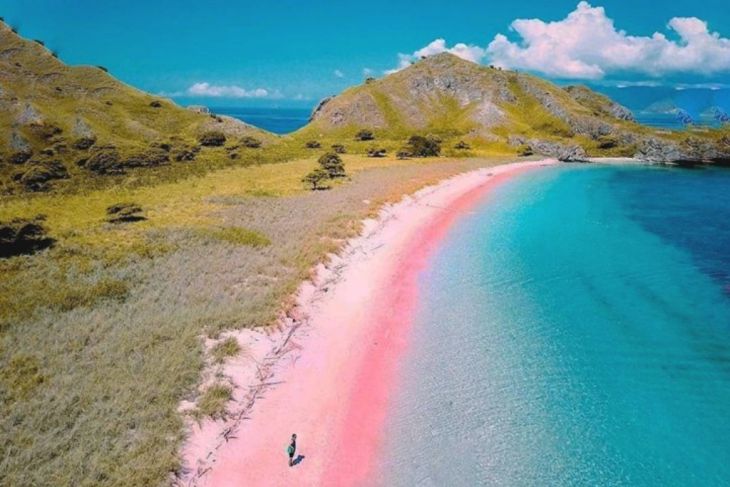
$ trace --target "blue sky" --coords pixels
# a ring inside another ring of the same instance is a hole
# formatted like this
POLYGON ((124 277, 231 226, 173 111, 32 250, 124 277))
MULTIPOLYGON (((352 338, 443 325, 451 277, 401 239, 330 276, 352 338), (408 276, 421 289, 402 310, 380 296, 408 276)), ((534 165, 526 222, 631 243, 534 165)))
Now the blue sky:
POLYGON ((724 0, 677 0, 659 3, 655 0, 593 0, 590 6, 573 0, 532 1, 453 0, 449 2, 425 0, 316 1, 213 1, 0 0, 0 14, 26 37, 42 39, 68 63, 105 65, 116 77, 147 91, 169 94, 184 102, 197 101, 212 105, 310 105, 322 97, 360 82, 368 72, 376 76, 405 65, 420 54, 455 48, 464 57, 487 64, 492 63, 532 71, 554 79, 578 79, 595 84, 646 83, 720 86, 730 84, 730 10, 724 0), (709 31, 702 36, 702 21, 706 21, 709 31), (666 39, 651 37, 656 31, 666 35, 666 39), (537 19, 541 21, 512 23, 519 19, 537 19), (689 42, 691 49, 677 51, 689 42), (694 21, 672 19, 692 17, 694 21))

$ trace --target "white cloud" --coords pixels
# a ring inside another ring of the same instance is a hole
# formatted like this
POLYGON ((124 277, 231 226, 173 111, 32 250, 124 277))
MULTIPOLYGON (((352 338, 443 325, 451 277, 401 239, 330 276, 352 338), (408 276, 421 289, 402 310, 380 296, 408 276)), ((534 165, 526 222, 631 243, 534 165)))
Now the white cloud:
POLYGON ((678 37, 675 41, 658 32, 650 36, 632 36, 621 30, 617 30, 612 19, 607 16, 603 7, 593 7, 583 0, 565 19, 548 23, 539 19, 517 19, 511 25, 511 30, 521 37, 521 41, 513 42, 499 33, 488 46, 486 50, 488 58, 497 66, 537 71, 550 76, 569 78, 599 79, 612 72, 634 72, 656 77, 668 74, 687 73, 713 74, 730 71, 730 40, 710 31, 706 22, 695 17, 672 18, 666 27, 678 37))
POLYGON ((426 57, 444 52, 448 52, 466 60, 477 63, 483 59, 486 53, 485 49, 478 46, 461 43, 457 43, 451 48, 447 47, 445 39, 440 38, 433 41, 424 47, 410 54, 398 53, 399 62, 396 68, 386 71, 385 74, 390 74, 406 68, 413 62, 423 57, 426 57))
POLYGON ((270 95, 269 91, 263 88, 257 88, 248 90, 236 85, 213 85, 207 82, 198 82, 189 87, 185 94, 190 96, 207 97, 242 98, 264 98, 270 95))
POLYGON ((730 40, 710 31, 706 22, 695 17, 676 17, 669 20, 667 26, 670 36, 657 32, 650 36, 634 36, 616 28, 612 19, 607 16, 604 7, 594 7, 582 0, 563 20, 548 22, 538 19, 516 19, 509 28, 521 39, 513 41, 503 34, 497 34, 486 48, 460 43, 448 47, 444 39, 439 38, 411 54, 398 54, 398 67, 385 72, 389 74, 404 69, 420 57, 445 52, 449 52, 472 62, 488 62, 500 67, 535 71, 553 77, 576 79, 602 79, 608 74, 634 73, 657 77, 675 74, 692 74, 709 75, 730 72, 730 40))
POLYGON ((335 77, 340 78, 344 78, 345 75, 344 74, 341 70, 337 69, 333 71, 333 73, 335 77))

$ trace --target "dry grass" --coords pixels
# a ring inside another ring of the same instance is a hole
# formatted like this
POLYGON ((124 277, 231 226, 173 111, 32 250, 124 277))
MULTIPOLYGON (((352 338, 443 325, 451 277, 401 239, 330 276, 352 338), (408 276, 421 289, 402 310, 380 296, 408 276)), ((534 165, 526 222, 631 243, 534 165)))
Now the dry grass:
POLYGON ((221 418, 225 416, 226 410, 226 406, 232 395, 232 389, 228 386, 220 384, 214 384, 206 389, 199 399, 196 414, 199 417, 204 417, 221 418))
POLYGON ((214 363, 219 364, 223 363, 228 358, 238 355, 241 350, 241 348, 237 340, 233 337, 229 337, 224 340, 219 342, 211 349, 210 354, 214 363))
MULTIPOLYGON (((350 179, 337 183, 331 191, 308 192, 300 182, 301 176, 316 166, 317 151, 310 156, 284 163, 231 168, 153 185, 124 185, 80 193, 54 194, 0 201, 0 218, 46 213, 48 230, 58 241, 55 247, 35 255, 0 260, 0 362, 3 366, 0 384, 0 485, 160 485, 179 467, 177 453, 184 427, 177 409, 181 400, 195 394, 204 360, 200 336, 228 329, 269 324, 313 265, 359 230, 359 220, 372 213, 379 204, 449 175, 478 166, 495 164, 498 160, 413 160, 375 159, 349 154, 344 157, 350 179), (147 221, 115 226, 104 222, 106 207, 120 201, 131 201, 143 206, 147 221)), ((199 414, 221 414, 218 406, 226 395, 210 390, 197 399, 199 414)), ((212 351, 212 360, 224 360, 234 349, 224 341, 221 349, 212 351)))

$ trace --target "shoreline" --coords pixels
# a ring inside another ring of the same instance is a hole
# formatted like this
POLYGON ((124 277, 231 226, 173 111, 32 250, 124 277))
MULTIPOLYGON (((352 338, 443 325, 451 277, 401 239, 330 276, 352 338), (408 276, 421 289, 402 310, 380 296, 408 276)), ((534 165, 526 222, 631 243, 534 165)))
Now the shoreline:
POLYGON ((234 391, 228 419, 189 424, 190 433, 182 449, 184 468, 173 484, 191 486, 264 485, 358 485, 367 479, 377 458, 389 398, 397 378, 398 362, 407 348, 410 327, 417 302, 417 277, 454 222, 501 183, 528 170, 557 163, 551 159, 511 163, 460 174, 406 196, 398 203, 384 206, 376 219, 365 220, 361 235, 349 241, 340 253, 315 269, 314 277, 300 286, 295 305, 274 330, 243 330, 223 334, 240 342, 243 352, 209 374, 227 377, 234 391), (284 451, 290 435, 296 431, 302 458, 296 468, 288 468, 284 451))

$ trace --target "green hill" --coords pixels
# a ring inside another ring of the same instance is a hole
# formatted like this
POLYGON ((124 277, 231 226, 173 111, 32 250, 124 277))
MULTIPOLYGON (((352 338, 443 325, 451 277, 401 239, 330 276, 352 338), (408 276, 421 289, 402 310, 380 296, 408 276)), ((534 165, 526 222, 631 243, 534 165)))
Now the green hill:
POLYGON ((232 142, 248 135, 268 142, 276 137, 231 118, 198 113, 180 107, 168 100, 153 96, 126 85, 110 76, 103 67, 81 66, 71 67, 64 64, 39 41, 30 41, 22 38, 0 21, 0 191, 6 194, 29 190, 40 190, 67 185, 78 179, 87 179, 89 184, 99 184, 91 179, 99 175, 122 174, 139 167, 159 167, 179 163, 186 163, 198 158, 201 135, 211 131, 220 131, 232 142))
POLYGON ((441 138, 464 138, 476 146, 520 147, 520 150, 573 159, 589 156, 627 156, 642 155, 659 160, 687 159, 708 162, 728 159, 728 146, 717 145, 721 132, 685 133, 659 132, 635 123, 630 111, 609 99, 583 86, 561 87, 532 75, 474 64, 446 52, 420 60, 407 68, 378 80, 371 79, 334 97, 323 100, 313 113, 311 123, 305 130, 347 136, 363 128, 371 129, 382 138, 404 137, 414 132, 432 134, 441 138), (685 139, 699 137, 710 145, 704 150, 682 149, 685 139), (665 151, 650 150, 659 146, 665 151))

